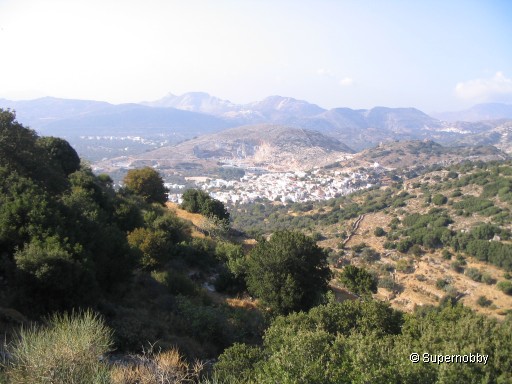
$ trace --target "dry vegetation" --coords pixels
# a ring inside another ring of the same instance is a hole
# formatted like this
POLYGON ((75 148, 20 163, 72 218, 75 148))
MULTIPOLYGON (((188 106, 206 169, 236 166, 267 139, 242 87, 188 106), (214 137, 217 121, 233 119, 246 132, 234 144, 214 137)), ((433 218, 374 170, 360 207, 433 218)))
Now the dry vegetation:
MULTIPOLYGON (((391 277, 404 289, 393 292, 384 288, 380 288, 374 298, 389 301, 393 307, 410 312, 418 305, 436 304, 446 295, 446 291, 435 286, 436 282, 441 279, 449 280, 449 285, 459 293, 461 302, 479 312, 500 318, 504 318, 506 311, 512 308, 512 297, 505 294, 497 288, 495 284, 486 284, 482 282, 476 282, 466 275, 455 271, 451 267, 452 260, 444 260, 440 250, 433 252, 427 250, 421 257, 417 257, 384 248, 385 237, 377 237, 373 234, 376 227, 381 227, 388 231, 391 219, 395 216, 402 218, 413 213, 426 214, 432 207, 424 203, 424 195, 420 189, 411 187, 413 183, 419 181, 425 182, 432 181, 419 178, 410 181, 407 192, 418 197, 407 201, 406 206, 396 209, 390 208, 384 211, 367 214, 361 222, 358 229, 347 243, 347 248, 364 242, 381 254, 380 260, 373 265, 366 265, 370 269, 376 269, 379 265, 388 264, 396 266, 397 261, 403 259, 410 260, 413 267, 411 273, 394 272, 391 277), (493 302, 485 308, 477 303, 478 298, 483 296, 493 302)), ((467 261, 465 269, 474 268, 489 275, 496 281, 503 280, 504 271, 489 264, 481 262, 471 257, 466 257, 467 261)), ((489 218, 476 215, 466 217, 454 216, 453 209, 446 207, 451 210, 450 214, 456 218, 450 227, 454 230, 462 230, 470 228, 477 223, 489 222, 489 218)), ((463 195, 478 196, 482 191, 482 187, 470 185, 460 189, 463 195)), ((331 238, 318 243, 323 246, 334 248, 339 240, 331 238)), ((493 202, 498 206, 507 206, 495 198, 493 202)), ((450 196, 455 189, 443 191, 446 196, 450 196)), ((349 228, 352 223, 348 223, 344 226, 349 228)), ((460 201, 456 197, 453 201, 460 201)))

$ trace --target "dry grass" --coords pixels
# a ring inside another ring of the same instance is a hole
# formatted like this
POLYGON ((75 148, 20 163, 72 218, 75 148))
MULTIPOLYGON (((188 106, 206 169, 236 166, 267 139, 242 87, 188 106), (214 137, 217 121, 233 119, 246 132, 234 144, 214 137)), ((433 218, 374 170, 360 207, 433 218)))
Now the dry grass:
POLYGON ((191 222, 193 225, 192 230, 192 234, 191 232, 192 237, 203 238, 206 236, 199 230, 202 226, 205 220, 203 216, 199 214, 189 212, 180 208, 178 204, 170 202, 167 202, 166 205, 169 209, 176 213, 177 216, 182 219, 191 222))
POLYGON ((111 379, 113 384, 160 384, 183 383, 190 383, 197 382, 203 369, 203 365, 198 362, 190 366, 183 358, 175 348, 171 350, 154 354, 152 351, 145 351, 143 355, 134 357, 131 362, 123 364, 117 364, 112 367, 111 372, 111 379))
POLYGON ((256 311, 259 310, 258 306, 258 302, 257 300, 253 300, 249 298, 228 298, 227 297, 226 302, 229 306, 236 308, 242 308, 248 310, 252 310, 256 311))

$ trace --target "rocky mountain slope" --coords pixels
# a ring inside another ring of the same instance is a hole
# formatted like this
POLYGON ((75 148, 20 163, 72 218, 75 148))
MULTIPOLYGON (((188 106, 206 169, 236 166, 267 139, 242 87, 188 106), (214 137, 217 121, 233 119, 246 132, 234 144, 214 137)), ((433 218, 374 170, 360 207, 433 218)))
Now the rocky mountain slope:
POLYGON ((216 167, 221 163, 237 165, 245 167, 260 167, 272 170, 302 170, 324 165, 343 159, 353 152, 349 147, 335 139, 325 136, 318 132, 283 126, 266 124, 234 128, 210 135, 206 135, 172 146, 164 147, 135 156, 114 159, 97 164, 100 168, 109 169, 121 166, 126 167, 131 167, 143 164, 155 166, 165 169, 170 167, 177 168, 192 166, 206 168, 216 167))
POLYGON ((468 145, 492 145, 508 154, 512 154, 512 121, 505 120, 496 126, 488 130, 479 133, 475 135, 470 135, 459 140, 458 143, 468 145))

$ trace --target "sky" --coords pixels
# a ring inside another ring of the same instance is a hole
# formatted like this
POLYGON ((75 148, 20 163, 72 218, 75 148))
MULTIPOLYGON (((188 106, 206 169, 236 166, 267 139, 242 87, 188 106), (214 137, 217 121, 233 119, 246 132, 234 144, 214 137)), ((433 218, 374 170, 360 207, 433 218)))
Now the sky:
POLYGON ((0 0, 0 98, 16 100, 50 96, 64 98, 101 100, 113 103, 152 101, 171 93, 178 95, 193 91, 202 91, 236 103, 249 103, 275 94, 309 101, 323 107, 371 108, 375 106, 416 107, 428 113, 463 109, 481 102, 512 102, 512 1, 506 0, 371 0, 312 0, 308 1, 264 0, 0 0))

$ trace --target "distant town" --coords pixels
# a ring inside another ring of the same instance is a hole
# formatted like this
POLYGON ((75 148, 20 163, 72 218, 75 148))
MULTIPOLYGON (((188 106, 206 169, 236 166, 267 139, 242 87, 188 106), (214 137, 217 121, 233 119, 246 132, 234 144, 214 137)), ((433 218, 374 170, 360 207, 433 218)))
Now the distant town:
MULTIPOLYGON (((291 172, 268 172, 264 173, 247 171, 244 176, 237 180, 212 179, 205 177, 191 177, 186 179, 197 187, 207 192, 213 197, 227 204, 246 204, 262 199, 270 201, 279 201, 283 203, 290 203, 325 200, 348 194, 361 189, 369 188, 379 183, 386 169, 376 163, 370 168, 361 168, 356 171, 349 171, 343 172, 339 170, 319 169, 308 172, 299 171, 291 172)), ((169 200, 176 203, 181 203, 182 191, 190 186, 180 184, 166 183, 166 187, 170 189, 169 200)))

